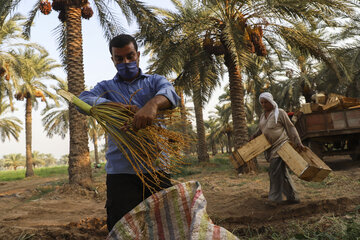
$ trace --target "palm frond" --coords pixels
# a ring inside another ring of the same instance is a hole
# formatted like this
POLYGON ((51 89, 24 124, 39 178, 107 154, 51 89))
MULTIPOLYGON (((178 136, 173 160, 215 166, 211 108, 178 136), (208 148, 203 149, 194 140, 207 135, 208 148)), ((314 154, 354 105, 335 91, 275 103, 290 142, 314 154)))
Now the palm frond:
POLYGON ((57 49, 59 53, 62 64, 66 67, 67 66, 67 62, 66 58, 67 54, 66 47, 66 24, 61 22, 60 24, 56 26, 53 30, 53 32, 56 38, 58 46, 57 45, 57 49))
POLYGON ((37 1, 34 5, 32 10, 30 11, 26 22, 24 26, 23 34, 26 39, 28 39, 30 38, 31 30, 32 25, 35 17, 37 13, 39 10, 41 0, 37 0, 37 1))
POLYGON ((54 135, 58 135, 64 138, 68 132, 69 128, 69 112, 67 108, 65 109, 58 109, 57 110, 56 105, 49 105, 42 110, 41 115, 43 116, 42 121, 42 123, 46 132, 48 137, 52 138, 54 135))
MULTIPOLYGON (((119 18, 117 17, 115 13, 111 10, 106 2, 102 0, 97 0, 95 1, 94 1, 100 24, 102 27, 104 33, 104 37, 109 41, 118 34, 126 32, 125 29, 121 26, 119 18)), ((124 6, 124 1, 117 1, 124 15, 125 15, 129 22, 131 21, 129 9, 125 4, 124 6)))
POLYGON ((0 12, 0 29, 2 28, 3 24, 5 21, 7 17, 15 8, 19 3, 22 0, 0 0, 0 7, 1 5, 0 12))
POLYGON ((3 143, 6 139, 9 139, 10 141, 10 137, 13 137, 17 142, 19 138, 19 133, 20 133, 22 129, 21 124, 22 126, 22 123, 18 118, 14 117, 1 117, 5 115, 5 114, 11 107, 10 105, 4 102, 0 102, 0 136, 3 143))

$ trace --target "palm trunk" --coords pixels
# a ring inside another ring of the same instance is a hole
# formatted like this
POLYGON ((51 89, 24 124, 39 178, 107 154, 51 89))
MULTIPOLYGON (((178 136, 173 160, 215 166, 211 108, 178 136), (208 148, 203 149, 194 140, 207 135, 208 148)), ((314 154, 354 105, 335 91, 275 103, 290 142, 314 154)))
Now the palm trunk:
POLYGON ((212 154, 214 157, 217 153, 216 145, 213 141, 211 145, 212 149, 212 154))
POLYGON ((228 146, 230 153, 232 152, 232 148, 231 137, 231 133, 226 133, 228 141, 228 146))
POLYGON ((200 99, 199 92, 194 86, 193 89, 193 98, 195 114, 198 142, 197 153, 199 162, 209 162, 209 156, 207 152, 207 147, 205 135, 205 130, 203 116, 203 107, 200 99))
POLYGON ((258 105, 259 101, 260 92, 256 91, 254 99, 253 99, 255 107, 255 112, 258 117, 259 120, 260 118, 262 113, 262 109, 260 104, 259 103, 258 105))
MULTIPOLYGON (((180 99, 180 107, 181 125, 181 130, 185 136, 187 133, 187 119, 186 110, 184 94, 182 89, 179 89, 179 93, 180 99)), ((191 147, 189 146, 185 148, 184 151, 186 155, 190 154, 191 150, 191 147)))
POLYGON ((104 149, 105 147, 105 153, 107 151, 108 147, 108 136, 106 133, 104 136, 105 140, 105 144, 104 149))
MULTIPOLYGON (((234 57, 227 48, 224 56, 225 64, 228 69, 229 76, 230 90, 230 96, 232 113, 233 125, 234 141, 234 145, 235 149, 237 149, 246 143, 248 138, 248 132, 246 124, 246 117, 244 105, 244 91, 241 73, 239 67, 236 63, 234 57)), ((244 167, 237 170, 245 173, 253 171, 257 171, 256 162, 252 160, 247 162, 244 167)))
MULTIPOLYGON (((73 105, 70 105, 69 109, 70 117, 69 115, 70 129, 70 142, 69 165, 68 171, 69 173, 69 184, 77 184, 88 188, 92 184, 91 173, 91 167, 89 155, 88 143, 87 124, 86 117, 78 112, 73 105)), ((67 64, 68 84, 69 93, 70 92, 77 96, 85 89, 84 79, 83 60, 82 35, 81 12, 81 6, 67 6, 66 35, 67 64)))
POLYGON ((0 76, 0 103, 4 102, 3 101, 3 92, 5 92, 5 86, 4 86, 5 84, 4 79, 3 81, 2 76, 0 76))
POLYGON ((95 163, 95 167, 97 167, 99 163, 98 150, 98 137, 96 131, 94 131, 93 138, 94 147, 95 163))
POLYGON ((29 177, 34 176, 33 166, 32 151, 32 101, 31 96, 27 96, 26 99, 26 106, 25 121, 26 141, 26 170, 25 177, 29 177))
POLYGON ((179 95, 181 100, 180 103, 180 112, 182 124, 182 130, 184 134, 187 134, 186 128, 187 122, 186 110, 184 96, 183 91, 180 91, 179 95))

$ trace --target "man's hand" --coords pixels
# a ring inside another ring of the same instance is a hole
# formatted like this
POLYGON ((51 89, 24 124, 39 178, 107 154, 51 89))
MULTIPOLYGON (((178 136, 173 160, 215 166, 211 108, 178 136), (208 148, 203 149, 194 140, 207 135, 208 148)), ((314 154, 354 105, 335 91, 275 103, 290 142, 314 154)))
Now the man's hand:
POLYGON ((136 105, 124 105, 124 107, 128 109, 135 114, 139 109, 136 105))
POLYGON ((308 148, 302 144, 297 144, 295 147, 298 152, 304 151, 308 148))
POLYGON ((132 125, 134 130, 136 131, 147 126, 153 125, 152 124, 153 120, 155 119, 157 114, 158 109, 158 105, 149 103, 147 104, 136 112, 134 116, 133 124, 132 125))
POLYGON ((156 117, 158 110, 162 110, 167 109, 171 107, 171 104, 169 100, 164 96, 160 95, 156 95, 156 96, 147 102, 142 108, 138 110, 134 116, 134 119, 132 125, 134 130, 136 131, 147 126, 148 126, 152 125, 153 121, 156 117))
MULTIPOLYGON (((113 102, 112 104, 117 105, 123 109, 124 109, 124 108, 129 110, 131 113, 127 113, 129 114, 127 115, 132 115, 131 112, 132 114, 133 112, 134 116, 139 109, 136 105, 128 105, 117 102, 113 102)), ((130 127, 131 123, 127 122, 125 122, 123 126, 119 129, 126 132, 130 127)))

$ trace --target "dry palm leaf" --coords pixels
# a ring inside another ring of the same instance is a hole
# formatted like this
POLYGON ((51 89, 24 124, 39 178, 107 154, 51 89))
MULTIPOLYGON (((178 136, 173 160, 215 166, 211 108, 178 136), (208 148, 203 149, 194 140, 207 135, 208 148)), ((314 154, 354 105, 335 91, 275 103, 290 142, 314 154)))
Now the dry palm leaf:
POLYGON ((89 105, 70 93, 60 89, 57 93, 95 119, 103 127, 104 131, 110 135, 119 149, 130 163, 138 176, 144 184, 153 192, 155 189, 151 187, 151 183, 159 187, 160 183, 159 177, 154 173, 159 173, 159 175, 164 176, 160 170, 164 170, 167 172, 178 172, 181 165, 183 164, 181 151, 187 146, 188 139, 184 134, 166 129, 164 126, 175 121, 177 117, 174 114, 174 110, 161 111, 156 119, 154 124, 138 131, 133 130, 131 124, 135 113, 123 105, 114 102, 104 103, 93 106, 89 105), (144 174, 149 172, 150 178, 144 174))

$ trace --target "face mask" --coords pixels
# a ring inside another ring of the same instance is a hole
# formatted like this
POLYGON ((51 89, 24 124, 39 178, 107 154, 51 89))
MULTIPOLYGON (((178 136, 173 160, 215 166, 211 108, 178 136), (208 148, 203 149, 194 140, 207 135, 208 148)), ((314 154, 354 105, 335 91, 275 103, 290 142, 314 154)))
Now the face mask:
POLYGON ((131 79, 135 77, 138 74, 139 70, 138 66, 136 61, 135 61, 128 63, 124 63, 116 64, 116 68, 120 77, 124 79, 131 79))

